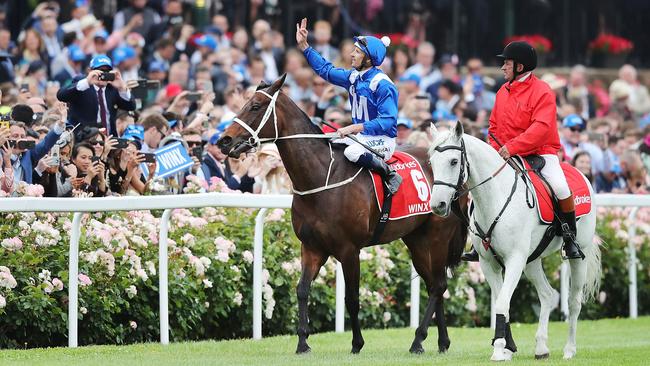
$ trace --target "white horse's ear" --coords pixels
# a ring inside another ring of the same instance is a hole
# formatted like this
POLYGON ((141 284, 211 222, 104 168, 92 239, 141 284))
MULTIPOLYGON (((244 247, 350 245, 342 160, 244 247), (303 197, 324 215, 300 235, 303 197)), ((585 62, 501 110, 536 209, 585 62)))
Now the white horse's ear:
POLYGON ((438 132, 437 128, 436 128, 434 123, 430 123, 430 127, 429 130, 431 138, 431 141, 435 141, 435 140, 437 136, 438 132))
POLYGON ((456 125, 454 129, 455 136, 458 138, 461 138, 464 132, 462 124, 460 121, 457 121, 456 125))

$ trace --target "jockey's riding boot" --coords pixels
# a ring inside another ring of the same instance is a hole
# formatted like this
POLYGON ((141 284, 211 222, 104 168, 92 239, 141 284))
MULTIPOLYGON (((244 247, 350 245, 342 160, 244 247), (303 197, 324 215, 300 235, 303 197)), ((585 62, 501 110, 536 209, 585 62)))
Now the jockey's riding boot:
POLYGON ((559 205, 561 210, 561 221, 562 235, 564 242, 562 250, 563 254, 563 259, 580 259, 584 260, 585 256, 576 241, 576 236, 577 232, 574 199, 572 194, 569 198, 559 201, 559 205))
POLYGON ((461 260, 469 262, 478 262, 479 260, 479 255, 477 251, 476 251, 474 247, 472 247, 471 251, 467 252, 464 252, 461 256, 461 260))
POLYGON ((358 158, 357 164, 374 171, 380 175, 390 195, 394 195, 397 191, 402 181, 402 177, 383 160, 369 153, 364 153, 358 158))

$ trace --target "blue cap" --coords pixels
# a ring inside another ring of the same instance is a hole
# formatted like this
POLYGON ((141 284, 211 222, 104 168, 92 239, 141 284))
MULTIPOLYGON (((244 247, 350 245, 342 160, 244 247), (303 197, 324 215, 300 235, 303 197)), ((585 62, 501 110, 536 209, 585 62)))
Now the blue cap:
POLYGON ((103 40, 107 40, 109 36, 108 32, 106 30, 102 29, 97 31, 96 31, 93 38, 102 38, 103 40))
POLYGON ((373 66, 378 66, 382 64, 386 55, 386 49, 390 44, 390 38, 384 36, 381 40, 373 36, 358 36, 353 38, 354 45, 362 50, 370 59, 373 66))
POLYGON ((131 140, 138 140, 143 141, 144 139, 144 126, 140 125, 128 125, 125 130, 122 136, 122 138, 128 139, 131 140))
POLYGON ((406 118, 397 118, 397 126, 404 126, 410 129, 413 127, 413 123, 410 119, 406 118))
POLYGON ((68 55, 69 59, 75 62, 78 62, 83 61, 86 59, 86 55, 81 49, 79 46, 73 44, 69 46, 68 47, 68 55))
POLYGON ((217 142, 221 136, 222 132, 216 132, 210 137, 209 142, 212 145, 216 145, 217 142))
POLYGON ((562 125, 567 128, 578 127, 582 130, 585 128, 585 124, 583 118, 576 114, 568 114, 563 120, 562 125))
POLYGON ((399 82, 414 82, 419 85, 421 79, 417 74, 413 73, 408 73, 410 74, 406 74, 402 75, 399 79, 399 82))
POLYGON ((92 58, 89 65, 92 70, 97 69, 101 67, 108 67, 112 69, 113 65, 111 60, 107 55, 103 54, 99 54, 92 58))
POLYGON ((149 65, 148 73, 149 72, 167 72, 167 67, 164 62, 158 61, 152 61, 149 65))
POLYGON ((88 6, 88 0, 76 0, 75 2, 75 6, 76 8, 81 7, 88 6))
POLYGON ((178 123, 178 120, 174 119, 172 120, 168 120, 167 122, 170 129, 174 128, 178 123))
POLYGON ((217 47, 217 42, 216 40, 213 36, 205 34, 200 37, 198 37, 195 41, 196 44, 201 47, 207 47, 214 51, 217 47))
POLYGON ((118 65, 127 60, 136 57, 136 53, 135 51, 132 47, 128 46, 120 46, 115 49, 112 54, 113 60, 113 62, 117 65, 118 65))

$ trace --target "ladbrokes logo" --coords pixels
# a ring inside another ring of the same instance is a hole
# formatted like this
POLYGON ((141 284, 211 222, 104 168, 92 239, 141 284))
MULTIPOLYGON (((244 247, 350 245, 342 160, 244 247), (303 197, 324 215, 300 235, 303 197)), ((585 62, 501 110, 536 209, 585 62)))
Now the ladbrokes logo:
POLYGON ((405 164, 399 163, 391 164, 391 167, 396 170, 412 169, 416 169, 417 167, 417 165, 415 161, 410 161, 405 164))
POLYGON ((586 204, 592 203, 591 202, 591 197, 588 195, 585 195, 581 196, 576 196, 574 199, 574 201, 575 205, 586 204))

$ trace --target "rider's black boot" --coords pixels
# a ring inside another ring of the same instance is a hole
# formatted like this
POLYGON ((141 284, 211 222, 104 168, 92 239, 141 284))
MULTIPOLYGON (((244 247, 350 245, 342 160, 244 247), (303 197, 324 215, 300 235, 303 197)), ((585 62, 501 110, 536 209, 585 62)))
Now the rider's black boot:
POLYGON ((577 232, 574 199, 573 194, 569 198, 559 201, 559 205, 561 210, 562 232, 563 241, 564 241, 562 252, 563 259, 580 259, 584 260, 585 256, 576 241, 576 236, 577 232))
POLYGON ((377 172, 381 177, 390 195, 394 195, 397 191, 402 181, 402 177, 383 160, 369 153, 365 153, 359 157, 357 164, 369 169, 377 172))

